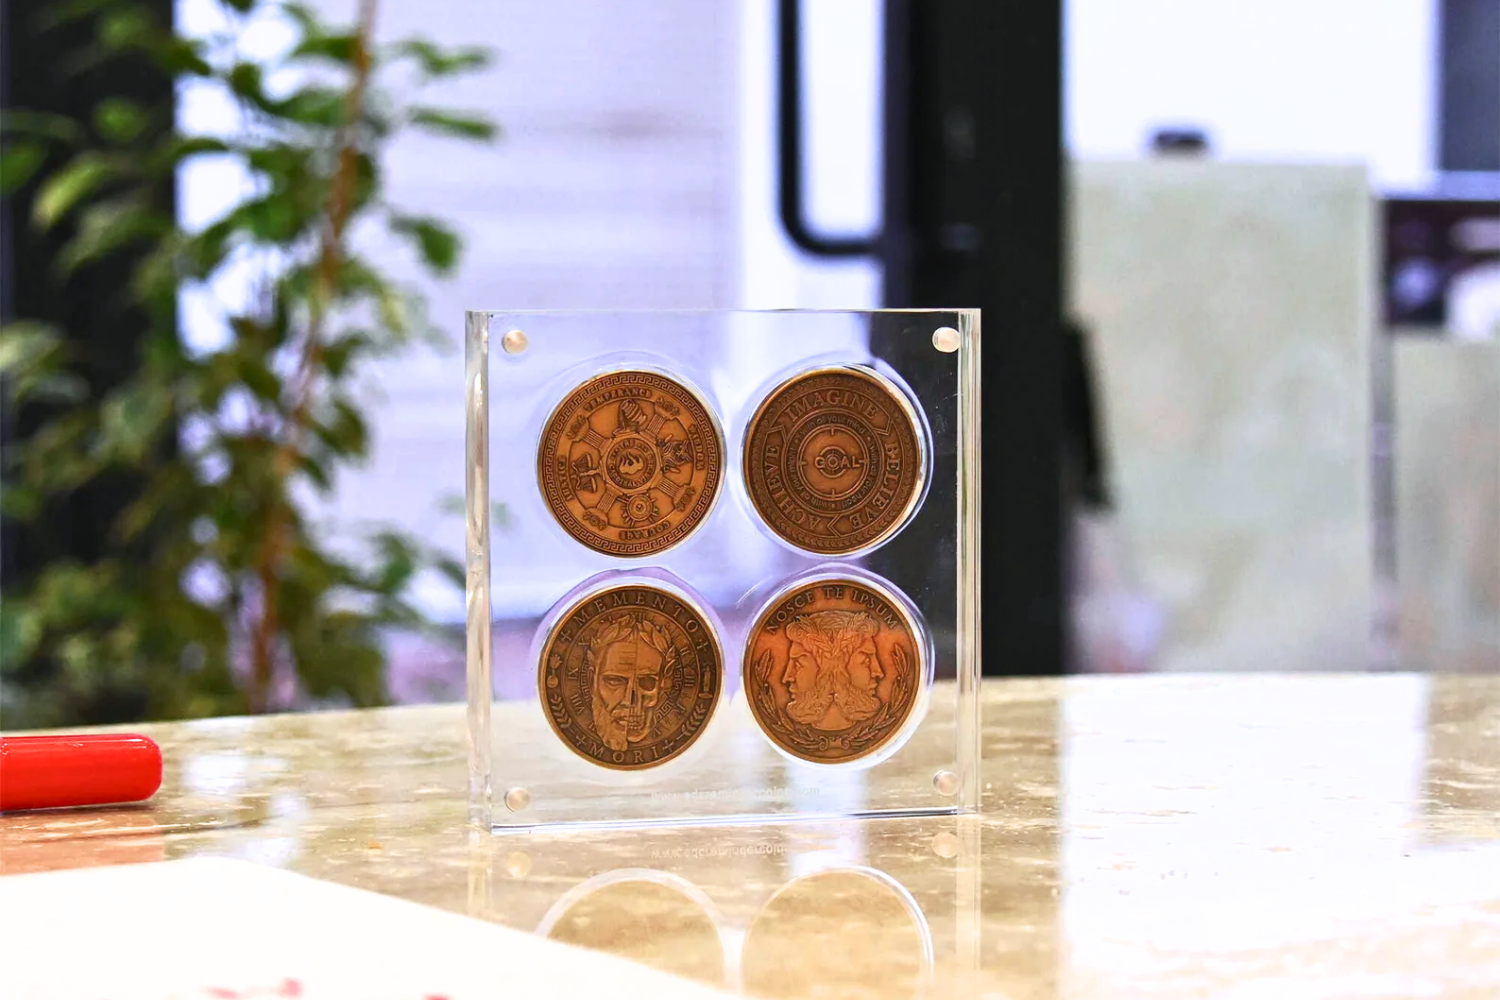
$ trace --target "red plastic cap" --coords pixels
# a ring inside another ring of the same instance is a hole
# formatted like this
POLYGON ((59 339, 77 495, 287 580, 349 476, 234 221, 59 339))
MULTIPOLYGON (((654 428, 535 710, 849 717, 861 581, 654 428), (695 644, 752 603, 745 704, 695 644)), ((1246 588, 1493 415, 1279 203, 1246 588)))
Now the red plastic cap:
POLYGON ((125 803, 147 799, 159 789, 162 777, 162 758, 159 746, 148 737, 132 734, 93 734, 68 736, 22 736, 0 737, 0 811, 125 803))

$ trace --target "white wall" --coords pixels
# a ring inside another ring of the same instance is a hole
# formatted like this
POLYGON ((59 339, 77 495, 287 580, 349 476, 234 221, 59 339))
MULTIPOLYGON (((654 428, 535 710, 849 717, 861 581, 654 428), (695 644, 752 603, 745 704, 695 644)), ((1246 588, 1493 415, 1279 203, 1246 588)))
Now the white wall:
MULTIPOLYGON (((483 42, 499 49, 499 63, 487 73, 444 87, 432 100, 491 110, 509 131, 494 148, 404 139, 388 163, 392 199, 457 220, 471 251, 455 280, 430 287, 432 308, 455 332, 464 307, 869 307, 878 304, 880 272, 871 261, 813 261, 789 245, 776 214, 775 0, 388 0, 380 7, 382 36, 420 30, 448 43, 483 42)), ((1226 158, 1369 161, 1380 186, 1411 182, 1427 169, 1431 155, 1433 0, 1068 0, 1068 140, 1076 157, 1136 156, 1151 125, 1184 121, 1205 124, 1226 158)), ((820 230, 858 233, 879 224, 880 0, 805 0, 809 215, 820 230)), ((379 450, 368 469, 350 478, 336 500, 346 517, 393 516, 416 531, 449 532, 411 482, 461 487, 460 465, 433 442, 458 440, 456 357, 410 358, 374 405, 379 450)), ((206 165, 181 177, 182 213, 189 224, 209 219, 246 192, 244 175, 206 165)), ((217 305, 246 295, 248 272, 183 301, 190 340, 209 345, 223 336, 217 305)), ((233 108, 206 95, 184 94, 182 116, 188 126, 234 128, 233 108)), ((216 0, 179 0, 179 16, 188 31, 208 31, 220 14, 216 0)), ((348 18, 353 0, 317 0, 328 17, 348 18)), ((253 43, 269 52, 284 42, 273 24, 253 43)))
POLYGON ((1152 129, 1163 125, 1190 124, 1205 127, 1223 159, 1368 163, 1376 190, 1418 186, 1435 162, 1436 4, 1430 0, 1066 0, 1066 124, 1068 148, 1079 160, 1139 156, 1152 129))
MULTIPOLYGON (((1154 128, 1179 124, 1204 127, 1221 159, 1368 164, 1375 190, 1422 187, 1435 161, 1436 0, 1066 0, 1065 139, 1072 157, 1082 160, 1140 157, 1154 128)), ((862 232, 878 224, 880 0, 803 0, 809 215, 822 231, 862 232)), ((867 261, 819 261, 797 251, 785 238, 776 215, 775 136, 775 0, 740 0, 740 304, 752 307, 858 307, 878 304, 880 269, 867 261)))
MULTIPOLYGON (((809 222, 820 235, 865 235, 879 227, 881 69, 882 47, 879 0, 804 0, 803 68, 805 195, 809 222)), ((776 68, 776 0, 738 0, 740 15, 739 56, 739 305, 748 308, 872 308, 879 304, 880 269, 874 262, 862 259, 825 260, 806 256, 788 241, 777 215, 776 68)))
MULTIPOLYGON (((361 244, 399 277, 417 283, 426 296, 432 317, 459 343, 465 309, 652 309, 732 307, 738 295, 737 62, 738 0, 381 0, 375 27, 381 41, 419 33, 444 45, 481 44, 495 49, 496 61, 484 72, 432 87, 420 96, 425 103, 481 110, 499 120, 504 136, 492 146, 467 144, 409 133, 391 145, 384 160, 387 199, 405 209, 433 214, 456 225, 466 242, 462 267, 447 281, 427 281, 378 242, 361 244)), ((414 352, 375 368, 365 400, 375 438, 369 463, 344 472, 325 511, 330 528, 389 522, 460 552, 463 521, 441 502, 463 491, 462 357, 454 352, 414 352)), ((204 225, 250 192, 250 178, 231 164, 196 164, 179 176, 180 214, 185 225, 204 225)), ((255 269, 249 265, 226 274, 213 288, 184 290, 182 317, 189 343, 212 347, 228 336, 222 314, 248 298, 255 269)), ((184 128, 232 133, 241 127, 233 104, 200 87, 186 87, 180 101, 184 128)), ((181 30, 201 37, 225 25, 219 0, 177 0, 181 30)), ((269 14, 246 45, 262 57, 281 52, 291 34, 269 14)), ((432 613, 462 620, 462 595, 443 585, 433 590, 432 613)), ((355 0, 313 0, 312 6, 333 23, 349 23, 355 0)))

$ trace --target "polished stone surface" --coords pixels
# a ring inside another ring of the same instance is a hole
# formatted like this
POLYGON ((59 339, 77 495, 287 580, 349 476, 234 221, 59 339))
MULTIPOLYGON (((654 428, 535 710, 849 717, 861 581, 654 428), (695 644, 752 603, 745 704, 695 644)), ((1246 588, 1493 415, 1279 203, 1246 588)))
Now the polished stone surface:
POLYGON ((1349 997, 1494 997, 1500 994, 1500 676, 1266 676, 989 681, 984 689, 985 816, 469 837, 466 828, 464 718, 459 706, 207 721, 143 727, 164 745, 165 789, 146 807, 0 817, 0 871, 10 873, 212 854, 244 858, 485 918, 631 958, 705 982, 771 997, 1349 997))

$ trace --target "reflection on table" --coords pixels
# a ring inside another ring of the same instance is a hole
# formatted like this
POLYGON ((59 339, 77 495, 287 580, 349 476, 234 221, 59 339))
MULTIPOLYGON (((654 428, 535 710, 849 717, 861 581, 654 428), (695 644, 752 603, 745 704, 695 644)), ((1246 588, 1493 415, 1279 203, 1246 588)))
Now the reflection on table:
POLYGON ((476 847, 471 870, 471 913, 568 943, 611 953, 714 986, 777 1000, 835 996, 912 997, 963 993, 978 972, 978 822, 966 819, 930 818, 923 820, 809 822, 719 829, 601 830, 519 837, 499 836, 476 847), (887 849, 898 841, 905 846, 895 859, 887 849), (649 860, 652 868, 624 864, 649 860))

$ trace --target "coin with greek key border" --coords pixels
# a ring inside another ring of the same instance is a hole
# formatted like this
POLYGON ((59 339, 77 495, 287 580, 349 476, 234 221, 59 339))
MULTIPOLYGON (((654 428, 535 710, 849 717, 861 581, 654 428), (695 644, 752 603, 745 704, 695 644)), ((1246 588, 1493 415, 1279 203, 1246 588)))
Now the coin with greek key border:
POLYGON ((685 384, 655 371, 625 370, 600 374, 578 385, 553 411, 542 430, 537 461, 539 487, 549 511, 570 536, 593 550, 629 559, 657 554, 683 541, 706 519, 717 498, 723 476, 723 437, 706 404, 685 384))

